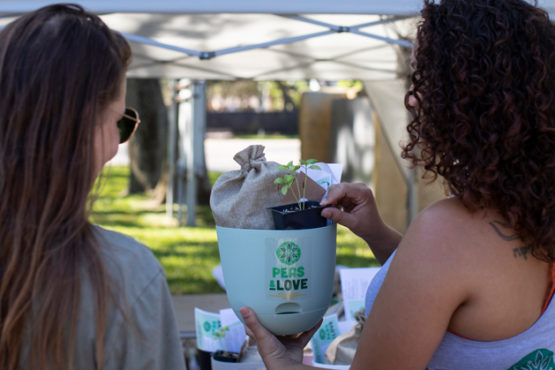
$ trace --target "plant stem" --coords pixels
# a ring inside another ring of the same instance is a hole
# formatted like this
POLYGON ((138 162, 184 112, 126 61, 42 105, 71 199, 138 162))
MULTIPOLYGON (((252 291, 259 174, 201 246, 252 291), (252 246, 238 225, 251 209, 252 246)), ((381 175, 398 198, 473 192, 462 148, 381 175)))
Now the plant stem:
MULTIPOLYGON (((301 200, 302 199, 300 187, 299 189, 299 181, 295 181, 297 188, 297 190, 298 198, 297 198, 299 209, 302 210, 304 209, 303 204, 301 200)), ((304 195, 304 192, 303 193, 304 195)))
POLYGON ((302 198, 306 199, 306 184, 308 176, 308 167, 305 163, 304 167, 305 169, 305 175, 303 183, 303 193, 302 198))

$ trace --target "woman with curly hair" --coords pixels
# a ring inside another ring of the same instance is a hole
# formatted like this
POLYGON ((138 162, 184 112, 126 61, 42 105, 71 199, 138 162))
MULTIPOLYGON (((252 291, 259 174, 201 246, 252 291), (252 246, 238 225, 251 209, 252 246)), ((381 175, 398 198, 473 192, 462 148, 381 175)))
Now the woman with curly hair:
POLYGON ((131 55, 130 47, 122 35, 109 29, 100 18, 76 5, 50 5, 22 16, 0 31, 0 256, 0 368, 4 370, 29 369, 45 370, 132 369, 184 369, 185 365, 171 298, 162 268, 148 248, 129 237, 92 225, 89 220, 89 195, 104 164, 116 154, 119 144, 129 138, 138 124, 138 116, 134 110, 125 108, 126 71, 131 55))
MULTIPOLYGON (((415 165, 420 165, 434 178, 441 177, 452 196, 425 208, 411 224, 404 237, 385 225, 379 215, 371 191, 361 184, 341 184, 332 188, 322 204, 339 206, 323 209, 322 215, 346 226, 367 241, 378 260, 384 265, 369 287, 366 299, 368 316, 351 369, 555 369, 555 303, 553 299, 555 250, 555 28, 544 11, 522 0, 426 0, 418 30, 414 53, 412 85, 405 98, 405 103, 413 118, 408 127, 409 139, 401 154, 415 165)), ((316 328, 299 336, 277 339, 259 324, 253 311, 245 306, 240 310, 251 334, 257 338, 261 355, 269 369, 306 368, 300 362, 302 349, 316 328)))

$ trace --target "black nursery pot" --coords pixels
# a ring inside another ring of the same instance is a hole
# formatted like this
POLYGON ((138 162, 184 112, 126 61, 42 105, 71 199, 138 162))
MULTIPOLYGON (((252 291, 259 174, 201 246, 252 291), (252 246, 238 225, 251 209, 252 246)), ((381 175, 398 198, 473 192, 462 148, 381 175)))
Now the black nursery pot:
POLYGON ((275 228, 279 230, 288 229, 307 229, 327 226, 327 219, 320 215, 321 211, 324 207, 320 206, 319 202, 315 201, 305 201, 305 210, 299 210, 298 204, 294 203, 280 206, 270 207, 273 217, 275 228))
POLYGON ((211 362, 211 357, 212 353, 204 350, 197 349, 196 358, 197 362, 199 366, 200 370, 210 370, 212 369, 211 362))

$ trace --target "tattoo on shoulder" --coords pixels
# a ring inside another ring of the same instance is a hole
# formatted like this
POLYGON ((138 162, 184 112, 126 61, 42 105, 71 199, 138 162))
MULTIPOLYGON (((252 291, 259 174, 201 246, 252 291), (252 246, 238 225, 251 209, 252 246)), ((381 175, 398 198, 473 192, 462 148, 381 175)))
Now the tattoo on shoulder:
MULTIPOLYGON (((498 221, 493 221, 488 223, 494 230, 503 240, 508 241, 513 241, 521 238, 511 230, 509 225, 505 223, 498 221)), ((525 245, 519 247, 513 248, 513 255, 515 259, 521 257, 526 261, 531 250, 531 245, 525 245)))
POLYGON ((530 245, 527 245, 519 247, 513 249, 513 255, 515 259, 521 257, 525 259, 523 260, 527 260, 528 256, 527 258, 528 252, 529 254, 531 250, 531 246, 530 245))
POLYGON ((489 224, 494 230, 503 240, 508 241, 518 240, 519 238, 520 237, 510 230, 510 226, 508 224, 498 221, 491 221, 493 222, 489 222, 489 224))

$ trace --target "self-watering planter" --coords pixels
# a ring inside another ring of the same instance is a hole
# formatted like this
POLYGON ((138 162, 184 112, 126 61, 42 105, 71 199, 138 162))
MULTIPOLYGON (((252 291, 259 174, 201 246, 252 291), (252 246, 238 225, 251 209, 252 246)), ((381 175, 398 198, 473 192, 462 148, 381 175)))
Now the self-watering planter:
POLYGON ((260 230, 216 227, 221 261, 228 300, 235 313, 240 318, 239 308, 247 305, 253 309, 263 326, 277 335, 295 334, 312 328, 324 314, 331 301, 335 268, 336 244, 336 223, 319 228, 292 230, 260 230))
POLYGON ((274 222, 275 228, 279 230, 290 229, 296 229, 319 228, 327 225, 327 219, 321 216, 320 214, 323 207, 316 201, 306 201, 301 203, 304 209, 299 209, 299 203, 295 203, 268 208, 271 210, 274 222))

